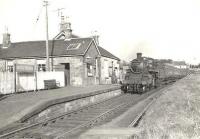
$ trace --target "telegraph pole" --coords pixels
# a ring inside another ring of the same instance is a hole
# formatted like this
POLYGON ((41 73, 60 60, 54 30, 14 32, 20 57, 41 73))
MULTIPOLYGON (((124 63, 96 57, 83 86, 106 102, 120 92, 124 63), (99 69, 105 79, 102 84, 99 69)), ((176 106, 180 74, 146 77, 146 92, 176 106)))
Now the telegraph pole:
POLYGON ((49 49, 48 51, 49 47, 48 40, 49 40, 48 31, 48 1, 44 1, 44 5, 46 9, 46 71, 50 71, 49 60, 49 49))
POLYGON ((55 12, 58 12, 58 17, 61 16, 62 16, 62 11, 66 8, 57 8, 59 9, 55 10, 55 12))

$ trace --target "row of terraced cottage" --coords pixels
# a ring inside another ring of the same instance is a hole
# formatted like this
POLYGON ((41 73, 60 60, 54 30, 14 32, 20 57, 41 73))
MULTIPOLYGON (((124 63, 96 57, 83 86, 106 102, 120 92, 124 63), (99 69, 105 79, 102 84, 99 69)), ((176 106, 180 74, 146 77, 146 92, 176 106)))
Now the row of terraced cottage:
MULTIPOLYGON (((6 86, 9 84, 5 82, 5 79, 8 73, 12 74, 14 72, 18 74, 12 76, 11 83, 14 79, 15 92, 18 86, 18 91, 23 91, 23 87, 25 88, 28 86, 24 84, 27 84, 32 78, 33 82, 36 80, 35 75, 37 75, 37 81, 42 83, 39 78, 39 75, 43 73, 45 77, 41 78, 41 80, 46 78, 51 79, 61 75, 61 86, 73 85, 74 86, 82 86, 100 84, 108 84, 115 83, 119 82, 120 78, 120 69, 119 65, 120 59, 101 47, 99 45, 97 36, 89 37, 85 38, 81 38, 72 34, 71 24, 62 17, 60 27, 60 32, 53 40, 49 40, 49 58, 50 68, 51 72, 45 74, 46 68, 46 41, 33 41, 12 43, 10 40, 10 34, 8 33, 3 34, 3 42, 0 46, 0 77, 1 75, 0 84, 0 93, 5 91, 6 86), (25 82, 22 84, 19 88, 20 82, 25 82), (24 78, 19 79, 20 76, 24 78), (26 82, 22 81, 26 79, 26 82), (63 73, 61 74, 55 74, 58 73, 63 73), (4 77, 4 82, 2 79, 4 77)), ((35 89, 43 89, 38 87, 37 83, 35 89)), ((7 82, 10 81, 6 78, 7 82)))

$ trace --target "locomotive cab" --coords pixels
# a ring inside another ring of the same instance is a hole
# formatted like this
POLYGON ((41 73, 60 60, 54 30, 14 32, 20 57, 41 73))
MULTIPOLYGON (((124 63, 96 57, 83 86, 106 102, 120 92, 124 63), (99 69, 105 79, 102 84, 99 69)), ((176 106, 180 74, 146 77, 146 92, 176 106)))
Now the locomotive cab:
POLYGON ((152 84, 153 88, 157 88, 158 86, 158 81, 159 83, 158 78, 158 71, 154 70, 149 70, 149 72, 152 76, 152 84))

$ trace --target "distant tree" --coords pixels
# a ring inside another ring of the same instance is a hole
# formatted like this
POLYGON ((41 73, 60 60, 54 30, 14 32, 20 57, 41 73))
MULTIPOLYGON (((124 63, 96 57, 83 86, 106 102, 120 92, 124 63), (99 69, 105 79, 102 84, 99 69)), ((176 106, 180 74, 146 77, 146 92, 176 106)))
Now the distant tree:
POLYGON ((130 63, 124 60, 121 60, 120 65, 124 66, 128 66, 129 64, 130 63))
POLYGON ((170 59, 159 59, 158 61, 163 64, 168 63, 172 63, 174 61, 170 59))
POLYGON ((198 65, 198 68, 200 68, 200 62, 198 65))

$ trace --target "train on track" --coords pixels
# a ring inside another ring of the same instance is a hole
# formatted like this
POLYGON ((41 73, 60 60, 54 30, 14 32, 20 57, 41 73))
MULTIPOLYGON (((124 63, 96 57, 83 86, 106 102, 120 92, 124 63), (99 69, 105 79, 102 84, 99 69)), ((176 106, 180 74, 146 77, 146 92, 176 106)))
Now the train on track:
POLYGON ((164 83, 165 84, 170 81, 173 82, 176 80, 181 78, 187 75, 187 71, 185 70, 176 68, 170 65, 164 64, 159 61, 152 58, 146 57, 142 57, 142 53, 137 53, 137 58, 132 60, 130 63, 129 67, 126 72, 124 81, 122 82, 121 89, 124 93, 142 93, 157 87, 164 83))

